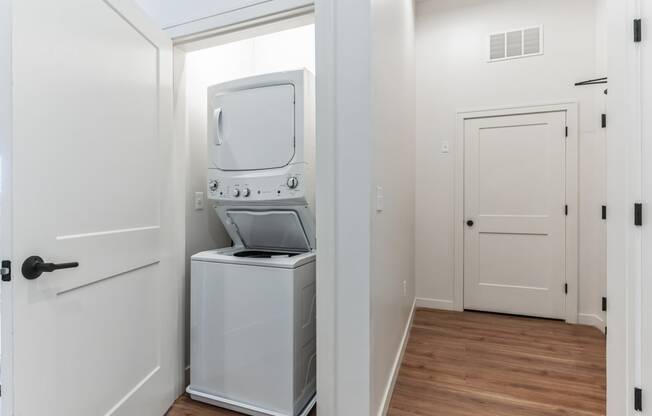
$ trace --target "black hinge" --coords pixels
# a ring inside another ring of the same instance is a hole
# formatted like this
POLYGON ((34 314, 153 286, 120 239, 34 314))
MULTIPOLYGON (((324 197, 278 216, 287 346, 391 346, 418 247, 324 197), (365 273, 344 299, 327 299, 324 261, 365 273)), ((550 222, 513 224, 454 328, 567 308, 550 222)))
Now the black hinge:
POLYGON ((565 137, 568 137, 568 133, 569 131, 567 125, 565 128, 565 137))
POLYGON ((643 221, 642 218, 642 203, 635 203, 634 206, 634 225, 637 226, 642 226, 643 221))
POLYGON ((11 261, 7 260, 3 260, 1 263, 0 273, 1 277, 1 280, 6 282, 11 281, 11 261))
POLYGON ((568 294, 568 285, 566 282, 564 285, 564 293, 567 294, 568 294))
POLYGON ((607 207, 606 205, 602 205, 601 210, 601 218, 604 220, 608 219, 607 218, 607 207))
POLYGON ((642 411, 642 389, 637 387, 634 390, 634 410, 638 411, 642 411))
POLYGON ((565 205, 564 210, 566 216, 567 216, 569 211, 568 210, 568 205, 565 205))
POLYGON ((607 335, 607 325, 606 327, 605 325, 604 332, 605 338, 607 335))
POLYGON ((602 297, 602 311, 607 311, 607 299, 606 297, 602 297))
POLYGON ((602 128, 606 128, 607 126, 607 117, 605 113, 601 114, 601 126, 602 128))
POLYGON ((642 22, 640 18, 638 19, 634 19, 633 25, 634 35, 634 42, 641 42, 642 40, 642 22))

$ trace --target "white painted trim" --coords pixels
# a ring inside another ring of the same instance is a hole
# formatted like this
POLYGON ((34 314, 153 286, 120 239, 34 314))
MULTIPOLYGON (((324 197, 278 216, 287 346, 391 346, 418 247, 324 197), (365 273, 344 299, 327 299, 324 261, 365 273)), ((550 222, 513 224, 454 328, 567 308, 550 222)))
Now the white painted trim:
POLYGON ((336 392, 337 368, 337 321, 336 288, 337 272, 335 264, 337 260, 336 239, 336 146, 335 142, 336 132, 336 75, 336 15, 334 0, 322 0, 315 3, 316 115, 316 171, 315 175, 316 227, 319 232, 319 256, 316 269, 317 295, 317 373, 316 377, 317 393, 317 410, 319 414, 330 415, 337 415, 337 396, 336 392))
POLYGON ((226 27, 219 27, 201 33, 189 35, 174 39, 174 45, 179 48, 188 51, 198 50, 238 41, 244 39, 255 37, 290 29, 314 23, 314 7, 310 6, 303 8, 294 10, 226 27))
POLYGON ((230 31, 247 26, 254 26, 263 23, 290 17, 311 12, 313 8, 313 0, 285 0, 283 1, 266 1, 231 11, 191 21, 183 22, 167 26, 164 29, 174 40, 199 36, 215 36, 217 32, 230 31))
POLYGON ((455 194, 454 229, 454 296, 452 310, 460 311, 464 309, 464 155, 464 135, 465 121, 469 119, 549 112, 566 112, 566 121, 569 131, 566 148, 566 200, 569 206, 569 212, 566 218, 566 281, 568 285, 568 293, 566 297, 565 312, 566 323, 578 323, 579 283, 578 258, 578 232, 579 220, 578 216, 579 192, 578 187, 579 155, 578 102, 570 100, 551 103, 539 104, 510 105, 494 107, 487 109, 463 110, 457 111, 457 124, 455 148, 454 190, 455 194))
POLYGON ((598 329, 604 333, 605 324, 603 319, 599 316, 595 314, 581 313, 578 316, 578 323, 582 325, 588 325, 594 327, 598 329))
POLYGON ((415 303, 416 301, 416 307, 431 309, 444 310, 457 310, 455 304, 453 300, 434 299, 428 298, 416 298, 415 303))
POLYGON ((12 141, 13 123, 12 100, 13 96, 12 81, 12 0, 0 0, 0 159, 2 163, 0 167, 1 188, 0 197, 0 251, 1 258, 13 260, 12 282, 2 282, 0 292, 0 325, 1 329, 0 340, 2 353, 0 360, 0 382, 2 386, 2 396, 0 414, 7 416, 14 416, 14 360, 13 323, 14 281, 19 278, 19 267, 16 260, 12 258, 12 236, 13 230, 12 221, 13 215, 11 202, 13 189, 12 160, 12 141))
POLYGON ((405 352, 407 347, 417 305, 417 299, 415 298, 412 305, 410 314, 406 323, 403 334, 401 344, 396 354, 392 369, 392 375, 383 395, 379 412, 379 416, 387 415, 396 383, 398 377, 405 352))
POLYGON ((642 347, 636 335, 642 312, 637 307, 641 294, 637 287, 640 281, 641 249, 640 231, 633 224, 633 205, 641 196, 641 77, 640 46, 632 41, 632 20, 640 16, 639 0, 607 0, 609 89, 607 97, 608 122, 607 139, 607 284, 608 309, 606 319, 608 327, 607 342, 607 416, 633 415, 633 387, 640 384, 640 372, 645 364, 637 360, 637 351, 642 347))

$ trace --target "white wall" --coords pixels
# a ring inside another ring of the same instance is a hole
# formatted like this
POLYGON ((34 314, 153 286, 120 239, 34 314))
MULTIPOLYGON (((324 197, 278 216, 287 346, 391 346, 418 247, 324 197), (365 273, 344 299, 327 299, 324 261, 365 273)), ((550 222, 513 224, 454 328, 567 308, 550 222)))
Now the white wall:
POLYGON ((414 298, 414 231, 415 131, 414 4, 412 0, 373 0, 372 5, 372 69, 373 151, 371 240, 371 414, 382 414, 391 399, 392 382, 396 364, 400 365, 403 337, 409 324, 414 298), (384 195, 384 209, 378 212, 374 193, 379 185, 384 195))
POLYGON ((580 282, 580 322, 601 326, 605 315, 601 311, 601 298, 605 293, 605 225, 601 218, 601 206, 605 200, 605 135, 600 126, 600 117, 605 97, 599 94, 606 86, 574 87, 575 82, 605 75, 604 55, 597 54, 597 9, 595 0, 429 0, 417 4, 417 65, 416 225, 416 255, 417 297, 427 299, 432 306, 448 308, 453 300, 453 237, 455 134, 455 113, 460 110, 491 108, 507 105, 542 104, 573 100, 579 102, 580 121, 580 236, 579 268, 580 282), (544 56, 487 63, 488 33, 544 24, 544 56), (440 153, 442 141, 450 142, 451 153, 440 153))
POLYGON ((229 246, 231 242, 210 202, 205 199, 204 209, 199 211, 194 209, 195 192, 204 192, 205 198, 207 176, 206 137, 207 87, 216 84, 235 79, 272 72, 304 68, 315 71, 314 59, 314 24, 223 45, 185 54, 177 49, 175 67, 175 79, 177 88, 176 101, 176 121, 177 137, 186 137, 187 150, 186 205, 186 275, 189 279, 190 267, 189 257, 200 251, 229 246))

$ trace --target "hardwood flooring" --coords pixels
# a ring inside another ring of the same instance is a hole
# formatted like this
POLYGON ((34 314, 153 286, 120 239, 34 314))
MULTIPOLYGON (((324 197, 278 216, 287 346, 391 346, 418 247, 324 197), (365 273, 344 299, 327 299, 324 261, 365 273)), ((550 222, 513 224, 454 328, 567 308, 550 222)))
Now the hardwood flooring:
MULTIPOLYGON (((239 413, 223 409, 213 406, 195 401, 186 395, 184 395, 178 399, 167 413, 166 416, 241 416, 241 414, 239 413)), ((316 411, 314 408, 308 416, 316 416, 316 411)))
POLYGON ((601 332, 592 327, 566 324, 562 322, 473 312, 457 312, 417 310, 412 330, 391 403, 389 416, 475 416, 585 416, 604 415, 606 403, 606 366, 605 339, 601 332))
MULTIPOLYGON (((605 414, 606 399, 605 346, 604 336, 596 329, 585 326, 567 325, 561 322, 472 312, 451 312, 419 309, 416 313, 414 323, 389 410, 389 416, 596 416, 605 414)), ((183 395, 173 406, 166 416, 236 416, 236 413, 195 402, 183 395)), ((317 416, 314 410, 310 416, 317 416)))

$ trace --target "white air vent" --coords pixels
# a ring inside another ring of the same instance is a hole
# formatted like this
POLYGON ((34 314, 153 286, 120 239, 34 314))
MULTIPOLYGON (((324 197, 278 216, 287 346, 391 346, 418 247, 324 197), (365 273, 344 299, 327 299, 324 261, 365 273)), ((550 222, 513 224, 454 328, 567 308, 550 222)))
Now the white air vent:
POLYGON ((532 56, 543 54, 543 26, 534 27, 495 33, 489 35, 489 62, 532 56))

